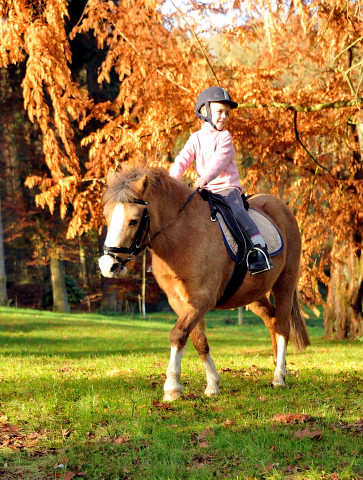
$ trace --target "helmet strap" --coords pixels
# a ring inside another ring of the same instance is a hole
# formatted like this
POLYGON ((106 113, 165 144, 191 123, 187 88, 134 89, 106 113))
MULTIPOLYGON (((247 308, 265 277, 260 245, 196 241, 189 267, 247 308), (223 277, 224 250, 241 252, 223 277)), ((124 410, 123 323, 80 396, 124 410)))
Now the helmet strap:
POLYGON ((218 131, 222 131, 224 129, 219 130, 213 122, 212 119, 211 111, 210 106, 210 102, 206 102, 204 105, 207 111, 207 116, 203 116, 199 111, 199 118, 209 123, 214 129, 218 131))

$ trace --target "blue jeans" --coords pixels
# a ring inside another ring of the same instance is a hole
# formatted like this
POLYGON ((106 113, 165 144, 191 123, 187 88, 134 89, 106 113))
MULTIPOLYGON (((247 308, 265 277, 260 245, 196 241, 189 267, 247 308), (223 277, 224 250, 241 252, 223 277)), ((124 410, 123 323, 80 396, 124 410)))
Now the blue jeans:
POLYGON ((238 222, 241 226, 245 233, 251 238, 255 235, 260 234, 259 230, 245 209, 241 195, 240 191, 235 188, 230 188, 215 192, 224 197, 226 202, 231 209, 233 214, 238 222))

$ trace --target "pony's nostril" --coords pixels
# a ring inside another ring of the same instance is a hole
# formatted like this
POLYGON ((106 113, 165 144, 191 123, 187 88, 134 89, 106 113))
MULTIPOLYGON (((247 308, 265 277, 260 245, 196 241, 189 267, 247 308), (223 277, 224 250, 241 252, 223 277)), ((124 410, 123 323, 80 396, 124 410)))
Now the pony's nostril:
POLYGON ((113 272, 117 270, 119 266, 119 264, 117 263, 113 263, 113 264, 110 269, 111 272, 113 272))

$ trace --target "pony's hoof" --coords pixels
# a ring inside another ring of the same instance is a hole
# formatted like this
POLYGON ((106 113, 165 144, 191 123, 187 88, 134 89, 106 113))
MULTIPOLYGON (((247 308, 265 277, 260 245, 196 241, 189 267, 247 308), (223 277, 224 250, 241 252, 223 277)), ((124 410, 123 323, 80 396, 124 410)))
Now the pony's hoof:
POLYGON ((285 381, 283 380, 273 380, 271 384, 272 387, 275 388, 280 388, 285 387, 285 381))
POLYGON ((166 391, 164 392, 163 401, 168 402, 172 402, 178 399, 181 395, 181 391, 177 390, 172 390, 174 391, 166 391))
POLYGON ((221 394, 220 393, 218 386, 213 388, 207 388, 205 391, 205 395, 208 397, 210 397, 221 394))

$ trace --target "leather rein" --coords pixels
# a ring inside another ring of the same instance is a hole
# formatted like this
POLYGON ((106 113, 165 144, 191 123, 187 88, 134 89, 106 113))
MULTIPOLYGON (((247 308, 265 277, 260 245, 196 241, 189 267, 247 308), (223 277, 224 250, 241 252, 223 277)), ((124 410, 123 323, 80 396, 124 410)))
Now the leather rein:
MULTIPOLYGON (((151 237, 150 230, 150 215, 146 206, 143 211, 138 229, 133 240, 132 241, 130 247, 109 247, 104 244, 103 250, 104 254, 110 256, 123 266, 148 247, 152 248, 151 244, 152 240, 164 230, 173 224, 176 220, 178 216, 190 202, 195 194, 200 189, 195 189, 188 197, 186 201, 178 211, 176 216, 171 223, 163 227, 151 237), (129 257, 123 260, 116 254, 125 254, 129 254, 129 257)), ((147 206, 146 201, 139 199, 134 199, 133 203, 147 206)))

